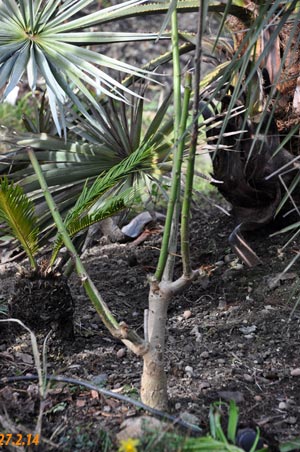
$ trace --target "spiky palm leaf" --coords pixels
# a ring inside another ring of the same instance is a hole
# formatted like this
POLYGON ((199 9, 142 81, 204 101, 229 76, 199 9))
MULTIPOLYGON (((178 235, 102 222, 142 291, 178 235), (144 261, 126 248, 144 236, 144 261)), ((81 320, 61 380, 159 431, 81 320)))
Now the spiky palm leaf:
POLYGON ((10 154, 2 155, 1 162, 10 165, 12 157, 17 165, 17 171, 10 171, 10 177, 19 182, 27 193, 33 193, 40 217, 41 231, 48 227, 52 221, 47 208, 43 201, 43 192, 38 192, 39 186, 37 179, 32 169, 28 164, 28 158, 25 147, 30 146, 36 151, 36 155, 41 163, 44 175, 63 217, 72 208, 87 178, 90 187, 99 175, 107 185, 104 191, 111 187, 109 180, 113 174, 113 186, 116 181, 116 167, 119 171, 118 180, 119 184, 127 180, 127 186, 132 186, 133 181, 138 180, 142 174, 155 175, 160 165, 167 165, 166 158, 172 147, 172 121, 167 112, 172 93, 169 93, 164 100, 145 131, 141 130, 144 115, 143 98, 133 97, 131 105, 114 102, 105 106, 108 126, 101 116, 94 112, 94 120, 92 124, 85 118, 73 116, 69 136, 76 134, 79 140, 75 141, 52 137, 45 134, 25 134, 11 137, 10 142, 20 150, 15 152, 13 148, 10 154), (138 162, 137 157, 144 159, 143 165, 138 162))
POLYGON ((19 82, 26 70, 30 89, 35 90, 39 74, 43 77, 47 90, 52 113, 58 132, 65 127, 64 105, 67 98, 71 99, 82 113, 89 118, 89 114, 79 95, 75 94, 76 89, 84 97, 86 101, 96 109, 103 113, 100 104, 87 86, 95 90, 112 97, 124 100, 125 93, 132 92, 102 70, 108 68, 142 77, 146 76, 145 71, 83 47, 107 43, 146 40, 156 39, 156 35, 139 33, 109 33, 94 31, 81 31, 93 25, 98 25, 109 20, 111 15, 116 19, 121 16, 133 6, 140 4, 143 0, 129 0, 121 4, 88 14, 83 11, 93 0, 68 1, 64 2, 57 0, 44 1, 40 0, 3 0, 0 4, 0 19, 1 23, 0 38, 0 89, 6 85, 3 95, 3 99, 10 93, 19 82), (80 13, 82 17, 73 19, 80 13))
POLYGON ((39 229, 37 223, 37 219, 34 208, 34 204, 24 193, 21 187, 13 183, 10 183, 6 177, 3 177, 0 182, 0 222, 4 224, 4 229, 8 231, 8 233, 18 240, 28 257, 33 268, 36 268, 36 262, 34 256, 39 249, 38 238, 39 229))

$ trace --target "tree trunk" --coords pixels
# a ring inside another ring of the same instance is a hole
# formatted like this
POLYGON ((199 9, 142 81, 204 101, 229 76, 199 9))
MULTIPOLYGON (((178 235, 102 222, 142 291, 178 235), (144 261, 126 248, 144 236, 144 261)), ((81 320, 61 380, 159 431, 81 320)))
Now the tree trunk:
POLYGON ((162 410, 168 410, 167 379, 164 367, 165 337, 168 305, 172 295, 171 291, 167 289, 168 283, 160 283, 152 282, 150 286, 149 301, 149 315, 147 322, 148 332, 146 332, 146 337, 148 334, 149 346, 149 351, 143 356, 144 364, 141 385, 141 397, 143 402, 154 408, 162 410))

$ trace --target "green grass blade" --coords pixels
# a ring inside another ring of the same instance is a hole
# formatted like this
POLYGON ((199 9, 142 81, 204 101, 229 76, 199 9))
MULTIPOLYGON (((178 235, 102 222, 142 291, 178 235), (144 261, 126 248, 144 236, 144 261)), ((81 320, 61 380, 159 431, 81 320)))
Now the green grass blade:
POLYGON ((237 429, 239 416, 239 410, 236 404, 233 400, 230 400, 230 402, 228 414, 228 418, 227 435, 228 439, 233 443, 235 442, 237 429))

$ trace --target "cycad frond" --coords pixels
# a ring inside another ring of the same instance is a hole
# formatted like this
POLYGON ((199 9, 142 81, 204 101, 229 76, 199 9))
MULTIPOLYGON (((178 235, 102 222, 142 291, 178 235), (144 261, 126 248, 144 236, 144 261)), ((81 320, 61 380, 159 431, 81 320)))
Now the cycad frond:
MULTIPOLYGON (((152 147, 145 147, 134 152, 129 156, 113 167, 107 172, 96 179, 92 186, 88 188, 87 183, 85 185, 73 208, 68 213, 65 219, 65 223, 68 233, 72 237, 79 232, 93 224, 111 216, 128 206, 129 200, 133 198, 134 191, 132 189, 124 191, 120 194, 114 196, 106 201, 104 205, 97 209, 92 211, 90 210, 103 195, 106 192, 116 186, 119 182, 123 181, 130 175, 139 171, 150 169, 154 158, 152 147)), ((58 235, 55 244, 50 265, 53 264, 63 243, 61 235, 58 235)))
POLYGON ((7 230, 13 237, 19 241, 27 255, 33 268, 36 268, 36 262, 33 255, 38 251, 38 234, 37 219, 35 215, 33 202, 25 195, 21 187, 13 183, 9 183, 7 178, 5 176, 0 182, 0 221, 4 223, 7 230))
POLYGON ((132 174, 141 171, 149 171, 155 163, 155 153, 151 147, 145 146, 144 148, 140 148, 121 161, 120 163, 114 166, 104 174, 100 175, 89 189, 85 186, 73 209, 69 213, 65 219, 67 225, 70 219, 78 217, 84 211, 88 210, 104 193, 112 188, 132 174))
MULTIPOLYGON (((116 214, 120 211, 126 208, 131 202, 133 198, 134 194, 134 190, 131 189, 126 191, 121 194, 107 200, 104 205, 89 213, 80 216, 77 209, 77 215, 72 214, 72 218, 69 217, 68 221, 66 221, 67 230, 70 237, 73 237, 80 232, 86 229, 92 225, 112 216, 116 214)), ((52 266, 57 257, 59 251, 63 245, 63 239, 60 233, 56 238, 50 263, 52 266)))

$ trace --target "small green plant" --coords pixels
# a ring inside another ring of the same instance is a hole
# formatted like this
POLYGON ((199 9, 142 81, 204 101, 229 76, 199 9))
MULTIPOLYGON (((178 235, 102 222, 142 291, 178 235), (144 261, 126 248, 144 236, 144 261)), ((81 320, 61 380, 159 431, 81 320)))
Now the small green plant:
POLYGON ((252 452, 266 450, 263 446, 263 442, 260 438, 260 434, 258 428, 256 432, 252 429, 248 428, 238 430, 239 410, 235 402, 231 399, 229 406, 222 402, 217 402, 211 405, 209 414, 210 428, 211 436, 216 440, 222 442, 225 446, 232 447, 231 445, 235 444, 245 451, 252 452), (228 412, 228 419, 226 432, 224 432, 221 422, 222 418, 222 413, 221 409, 224 406, 228 412))

